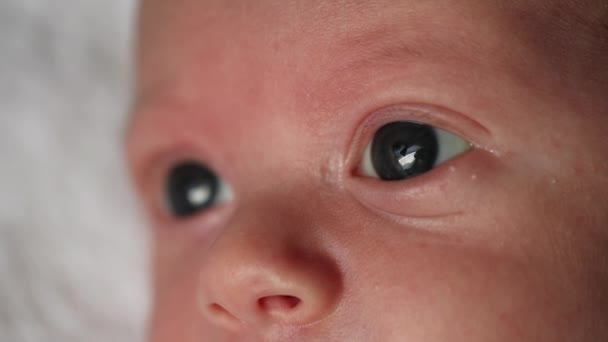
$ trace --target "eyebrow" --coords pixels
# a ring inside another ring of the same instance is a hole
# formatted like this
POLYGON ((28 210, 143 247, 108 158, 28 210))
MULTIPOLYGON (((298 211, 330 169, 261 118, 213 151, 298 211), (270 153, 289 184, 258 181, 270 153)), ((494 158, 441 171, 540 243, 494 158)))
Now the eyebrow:
POLYGON ((415 41, 401 37, 403 29, 399 29, 396 25, 384 25, 382 26, 364 31, 354 32, 343 38, 336 45, 339 53, 355 55, 356 57, 341 67, 341 69, 345 69, 377 63, 378 61, 403 63, 414 58, 420 58, 424 55, 422 49, 415 41))
MULTIPOLYGON (((458 59, 465 60, 466 58, 459 50, 455 43, 442 41, 441 37, 433 36, 427 32, 420 33, 413 28, 409 30, 403 27, 402 23, 382 23, 373 27, 350 29, 341 37, 337 37, 331 45, 331 50, 328 54, 334 59, 322 78, 317 80, 312 86, 317 89, 341 89, 345 94, 353 87, 358 87, 362 82, 366 82, 372 78, 375 71, 382 73, 390 72, 389 69, 405 69, 421 61, 432 61, 441 58, 442 61, 458 59)), ((323 99, 326 94, 319 94, 322 105, 330 99, 323 99)))
MULTIPOLYGON (((339 73, 383 66, 389 66, 398 67, 407 66, 416 61, 432 61, 440 59, 442 63, 449 61, 458 62, 471 61, 476 56, 467 56, 465 51, 470 51, 478 43, 468 40, 454 39, 441 30, 433 30, 429 29, 437 24, 408 18, 376 23, 366 27, 354 28, 348 28, 344 31, 343 36, 337 38, 331 48, 339 60, 328 74, 330 79, 336 77, 335 73, 339 73)), ((414 14, 411 18, 417 18, 414 14)))

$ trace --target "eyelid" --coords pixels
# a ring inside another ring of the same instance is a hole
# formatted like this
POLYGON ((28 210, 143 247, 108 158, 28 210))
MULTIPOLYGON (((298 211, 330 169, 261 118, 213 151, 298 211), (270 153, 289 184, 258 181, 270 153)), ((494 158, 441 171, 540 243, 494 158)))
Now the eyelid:
POLYGON ((480 200, 489 188, 494 185, 497 173, 503 171, 501 161, 493 154, 481 149, 472 149, 453 160, 454 164, 445 163, 434 170, 401 182, 387 182, 376 178, 355 176, 347 178, 346 187, 353 198, 372 211, 382 215, 387 214, 395 218, 430 218, 453 217, 471 209, 471 199, 480 200))
MULTIPOLYGON (((432 169, 439 167, 442 164, 452 159, 456 158, 469 151, 473 147, 470 142, 448 131, 431 126, 437 140, 438 153, 432 169)), ((368 177, 377 178, 381 178, 372 162, 372 148, 375 137, 368 142, 368 143, 362 154, 360 163, 357 172, 358 175, 368 177)))
POLYGON ((451 133, 469 142, 472 147, 488 151, 495 154, 495 149, 491 146, 492 136, 491 132, 485 127, 478 122, 460 113, 444 108, 436 106, 421 104, 400 104, 388 106, 372 112, 365 117, 358 126, 347 148, 348 150, 345 163, 348 167, 349 172, 355 172, 366 147, 367 142, 371 140, 378 129, 389 122, 398 121, 409 121, 428 125, 451 133))
MULTIPOLYGON (((156 153, 155 158, 149 161, 143 178, 137 179, 138 184, 141 194, 146 200, 149 211, 154 220, 164 225, 172 225, 176 220, 172 214, 164 196, 165 187, 165 183, 172 167, 182 162, 191 160, 200 161, 214 170, 226 170, 222 166, 222 160, 218 161, 205 158, 197 147, 188 147, 184 145, 174 145, 173 147, 156 153)), ((236 196, 231 176, 221 172, 221 180, 225 185, 220 188, 220 193, 213 211, 221 209, 229 202, 233 201, 236 196)), ((199 217, 193 220, 185 220, 195 222, 199 221, 199 217)), ((204 220, 204 216, 210 215, 201 215, 200 219, 204 220)))

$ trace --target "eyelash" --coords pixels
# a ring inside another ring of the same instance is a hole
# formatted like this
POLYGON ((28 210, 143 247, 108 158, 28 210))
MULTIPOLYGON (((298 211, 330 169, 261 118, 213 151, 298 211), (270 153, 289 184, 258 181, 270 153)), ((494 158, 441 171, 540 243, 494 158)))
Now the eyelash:
POLYGON ((420 176, 431 171, 442 164, 467 152, 471 147, 470 143, 464 139, 447 131, 431 126, 415 122, 405 121, 394 121, 383 126, 375 132, 373 138, 369 140, 361 158, 358 168, 358 175, 381 179, 385 181, 398 181, 420 176))
MULTIPOLYGON (((416 104, 411 105, 399 105, 382 108, 371 113, 365 118, 356 131, 346 149, 348 151, 346 162, 349 167, 352 176, 358 176, 360 171, 358 167, 361 160, 365 153, 369 143, 381 127, 392 122, 400 121, 424 124, 450 133, 467 141, 472 149, 479 148, 477 142, 462 130, 459 125, 454 123, 447 110, 439 108, 437 109, 426 105, 416 104)), ((476 126, 476 124, 468 124, 468 126, 476 126)), ((456 114, 458 117, 463 115, 456 114)))

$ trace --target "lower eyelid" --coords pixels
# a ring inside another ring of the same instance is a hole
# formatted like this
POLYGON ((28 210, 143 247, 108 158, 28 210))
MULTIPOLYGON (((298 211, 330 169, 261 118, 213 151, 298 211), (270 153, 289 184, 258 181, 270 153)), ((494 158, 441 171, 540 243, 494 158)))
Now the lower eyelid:
POLYGON ((402 181, 388 182, 373 178, 356 176, 350 177, 347 187, 355 198, 367 207, 380 212, 405 217, 438 217, 457 214, 469 207, 469 203, 465 200, 470 192, 477 192, 482 180, 490 177, 492 161, 492 155, 482 150, 472 149, 459 156, 441 165, 425 174, 402 181))
MULTIPOLYGON (((445 205, 439 201, 435 201, 432 199, 439 199, 442 195, 441 186, 427 182, 427 184, 413 187, 400 184, 393 184, 399 182, 384 182, 374 179, 369 178, 352 187, 354 196, 365 206, 375 211, 380 213, 412 218, 432 217, 445 216, 455 212, 460 212, 459 208, 455 208, 451 205, 445 205), (431 206, 428 205, 432 202, 431 206)), ((415 182, 415 179, 411 179, 409 183, 415 182)))
POLYGON ((168 232, 182 236, 190 236, 201 241, 210 240, 226 225, 230 218, 234 209, 232 205, 226 203, 224 204, 219 204, 206 210, 205 212, 185 220, 180 220, 165 214, 154 218, 155 229, 168 232))

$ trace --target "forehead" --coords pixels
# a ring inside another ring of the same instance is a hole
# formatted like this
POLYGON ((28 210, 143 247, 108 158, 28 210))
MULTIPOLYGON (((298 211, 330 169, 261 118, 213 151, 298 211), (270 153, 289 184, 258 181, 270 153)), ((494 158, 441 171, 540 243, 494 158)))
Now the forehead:
MULTIPOLYGON (((140 107, 156 107, 157 101, 187 103, 192 107, 204 106, 211 113, 243 113, 247 108, 238 108, 237 102, 249 108, 250 114, 255 107, 260 111, 254 116, 261 121, 269 118, 271 112, 280 113, 282 118, 298 113, 312 123, 329 122, 318 117, 328 112, 337 113, 338 108, 358 97, 356 93, 365 91, 361 84, 371 82, 371 74, 389 74, 388 69, 402 69, 409 61, 425 59, 464 59, 462 45, 476 45, 471 37, 451 37, 454 32, 479 31, 479 17, 490 22, 499 11, 481 1, 464 0, 456 7, 446 0, 418 1, 213 1, 184 0, 170 1, 149 0, 144 2, 142 10, 139 71, 140 107), (236 97, 239 101, 225 101, 236 97)), ((501 29, 501 23, 490 26, 492 30, 501 29)))
MULTIPOLYGON (((248 57, 255 56, 273 57, 279 55, 283 58, 299 56, 316 59, 345 50, 352 55, 354 51, 363 54, 375 45, 392 40, 398 40, 411 46, 417 38, 419 44, 432 35, 442 34, 446 36, 474 28, 478 30, 491 22, 494 29, 503 24, 497 19, 505 16, 502 6, 489 6, 487 1, 464 0, 455 2, 448 0, 408 1, 391 0, 373 1, 213 1, 179 0, 170 2, 149 0, 143 4, 141 25, 142 39, 141 44, 145 51, 156 48, 153 52, 166 57, 182 58, 180 51, 201 52, 195 57, 203 64, 219 52, 224 59, 234 52, 245 58, 244 50, 251 49, 248 57), (302 56, 302 51, 313 51, 317 54, 302 56), (453 31, 456 25, 460 30, 453 31)), ((151 55, 145 53, 146 61, 151 55)))
MULTIPOLYGON (((171 91, 185 98, 190 91, 200 90, 205 84, 214 84, 214 91, 225 89, 247 93, 259 101, 264 98, 262 93, 275 95, 275 91, 293 94, 291 101, 297 101, 299 105, 322 105, 331 103, 339 107, 341 98, 352 97, 348 88, 370 78, 364 72, 378 72, 381 67, 403 68, 412 59, 440 59, 444 62, 475 58, 470 52, 482 45, 498 47, 503 43, 500 31, 509 30, 508 20, 499 6, 489 6, 487 1, 454 1, 444 0, 418 1, 287 1, 199 1, 193 0, 163 1, 149 0, 144 3, 142 11, 140 49, 140 90, 146 94, 171 91)), ((205 94, 209 94, 212 102, 221 94, 197 91, 191 96, 204 100, 205 94)), ((280 106, 276 96, 271 96, 274 108, 280 106)))
POLYGON ((338 68, 344 68, 351 58, 375 57, 374 53, 401 59, 404 54, 392 54, 397 50, 430 57, 430 50, 440 50, 441 57, 446 59, 450 53, 469 53, 469 58, 482 47, 497 50, 515 40, 528 49, 534 49, 545 58, 550 59, 563 52, 565 44, 578 40, 587 41, 586 36, 605 36, 605 20, 608 6, 600 1, 594 0, 579 1, 550 0, 534 1, 438 0, 420 1, 396 0, 357 1, 350 0, 330 1, 267 0, 255 1, 213 1, 179 0, 173 1, 145 0, 142 6, 140 43, 143 69, 151 69, 155 72, 142 72, 143 84, 150 87, 166 77, 163 72, 176 74, 180 67, 187 68, 193 65, 209 68, 225 76, 227 70, 236 76, 235 64, 249 67, 255 63, 257 69, 264 66, 285 67, 294 73, 296 67, 312 72, 315 66, 327 69, 331 61, 338 68))
MULTIPOLYGON (((145 0, 142 6, 140 28, 138 112, 165 122, 155 125, 164 129, 176 124, 175 115, 204 122, 201 126, 234 127, 235 116, 245 129, 257 125, 257 121, 276 121, 280 123, 293 118, 313 126, 327 126, 316 131, 331 134, 332 128, 344 122, 339 113, 363 112, 383 103, 364 103, 365 98, 374 98, 388 103, 394 100, 394 89, 415 99, 469 113, 489 126, 500 126, 506 132, 516 121, 525 119, 529 127, 547 126, 547 120, 557 121, 551 109, 530 107, 528 112, 549 113, 541 117, 523 117, 524 111, 514 111, 513 99, 522 102, 531 96, 530 87, 549 88, 544 82, 554 82, 553 74, 576 83, 577 88, 600 89, 587 81, 596 75, 606 81, 605 73, 597 73, 597 39, 590 39, 600 33, 587 13, 606 13, 606 7, 597 1, 533 1, 441 0, 417 1, 395 0, 360 1, 277 1, 265 0, 255 1, 145 0), (581 65, 580 60, 589 61, 590 66, 581 65)), ((550 84, 553 93, 536 93, 534 97, 547 103, 565 98, 573 84, 550 84)))

